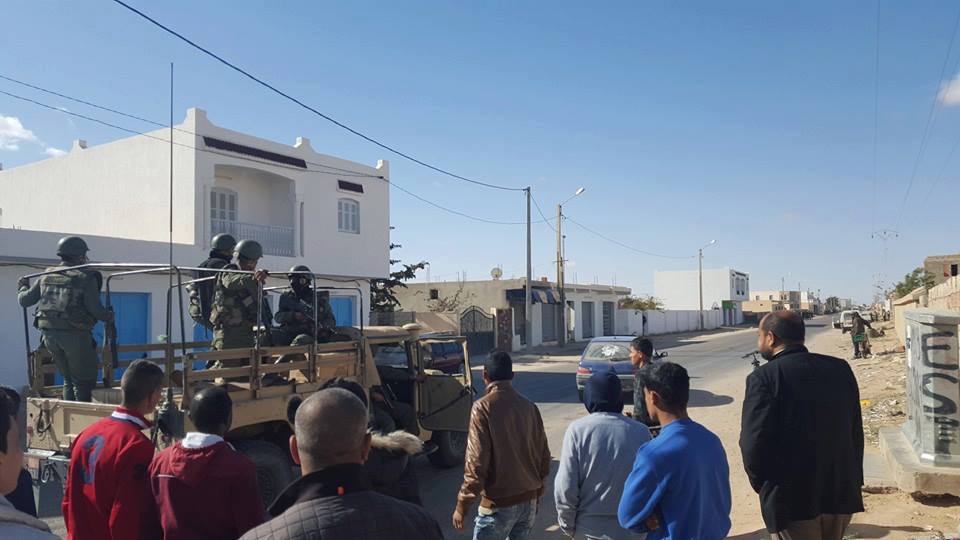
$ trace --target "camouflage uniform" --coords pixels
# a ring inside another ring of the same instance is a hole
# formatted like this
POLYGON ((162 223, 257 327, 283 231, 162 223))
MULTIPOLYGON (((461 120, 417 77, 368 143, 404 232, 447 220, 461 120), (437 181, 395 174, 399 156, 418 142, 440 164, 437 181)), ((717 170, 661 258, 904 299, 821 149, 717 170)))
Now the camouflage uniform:
MULTIPOLYGON (((18 296, 19 303, 25 307, 37 304, 34 324, 41 332, 45 346, 52 353, 54 361, 64 380, 63 399, 91 402, 92 390, 96 383, 99 363, 92 331, 96 321, 109 320, 111 313, 101 305, 99 294, 102 278, 98 272, 85 269, 78 269, 43 276, 29 287, 21 287, 18 296)), ((73 265, 62 264, 47 271, 68 268, 73 265)))
MULTIPOLYGON (((215 285, 215 280, 193 283, 188 285, 189 297, 189 314, 194 321, 210 330, 213 328, 210 322, 211 307, 215 285)), ((227 267, 230 263, 230 258, 222 256, 215 251, 211 251, 209 258, 200 264, 199 268, 221 269, 227 267)), ((216 272, 209 272, 197 271, 195 277, 198 279, 216 277, 216 272)))
POLYGON ((298 345, 309 344, 313 342, 311 338, 314 332, 314 318, 317 323, 317 334, 320 342, 327 342, 336 325, 336 320, 332 309, 324 293, 317 294, 317 315, 314 316, 311 296, 314 292, 313 288, 308 288, 302 293, 292 290, 286 291, 280 296, 278 309, 275 319, 280 326, 280 332, 282 344, 298 345), (296 319, 297 312, 305 315, 304 321, 296 319))
MULTIPOLYGON (((221 273, 216 281, 210 319, 213 329, 212 347, 217 350, 240 348, 251 348, 255 346, 255 333, 253 327, 257 324, 259 284, 250 273, 221 273)), ((244 365, 244 361, 239 359, 218 362, 220 367, 236 367, 244 365)), ((234 265, 229 265, 224 269, 239 269, 234 265)))

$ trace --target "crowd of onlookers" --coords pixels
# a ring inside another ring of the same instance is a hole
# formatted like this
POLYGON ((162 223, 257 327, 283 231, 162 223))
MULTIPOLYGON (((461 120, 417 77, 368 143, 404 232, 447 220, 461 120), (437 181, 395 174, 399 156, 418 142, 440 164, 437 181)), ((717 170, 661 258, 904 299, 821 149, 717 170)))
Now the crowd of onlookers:
MULTIPOLYGON (((161 397, 162 370, 143 359, 132 363, 122 378, 122 406, 81 432, 72 446, 62 511, 70 539, 431 539, 444 537, 438 524, 422 506, 412 468, 390 460, 423 450, 414 439, 396 446, 377 444, 365 390, 355 382, 336 378, 288 411, 293 430, 288 451, 303 474, 263 510, 255 466, 223 439, 231 428, 233 405, 226 390, 214 386, 198 391, 189 404, 189 417, 196 430, 158 454, 144 432, 161 397), (390 482, 377 484, 384 467, 395 469, 390 482)), ((595 371, 584 388, 585 415, 566 429, 554 483, 554 498, 560 531, 573 539, 721 539, 730 531, 731 496, 727 455, 718 437, 689 417, 690 377, 684 366, 652 360, 650 342, 638 337, 630 352, 637 369, 633 412, 625 415, 621 381, 613 371, 595 371), (648 424, 660 431, 652 438, 648 424)), ((806 351, 803 319, 789 311, 766 316, 759 326, 759 351, 769 362, 748 375, 740 440, 744 468, 759 497, 762 516, 771 538, 841 540, 853 513, 861 511, 863 439, 857 383, 846 361, 806 351)), ((493 353, 484 366, 485 395, 475 402, 471 415, 462 484, 452 517, 453 528, 464 530, 472 514, 474 539, 524 540, 531 537, 551 467, 551 454, 539 408, 513 388, 513 362, 507 353, 493 353)), ((54 539, 33 505, 31 480, 23 469, 19 422, 20 396, 6 388, 0 394, 0 495, 0 538, 54 539)))

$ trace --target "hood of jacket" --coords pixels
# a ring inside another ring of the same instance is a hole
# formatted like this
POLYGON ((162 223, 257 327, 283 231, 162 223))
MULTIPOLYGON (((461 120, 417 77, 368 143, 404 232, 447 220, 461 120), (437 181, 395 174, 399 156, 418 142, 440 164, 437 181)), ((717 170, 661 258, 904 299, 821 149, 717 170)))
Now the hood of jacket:
POLYGON ((0 496, 0 525, 7 524, 13 524, 25 526, 49 533, 51 528, 43 521, 28 514, 15 509, 4 496, 0 496))
POLYGON ((584 392, 584 405, 590 413, 602 412, 621 413, 624 407, 622 392, 622 385, 618 375, 612 369, 596 370, 585 383, 584 392))
POLYGON ((387 486, 398 482, 411 457, 423 452, 423 443, 418 437, 402 430, 398 430, 387 434, 372 433, 371 451, 365 465, 371 481, 376 486, 387 486))
POLYGON ((214 444, 197 448, 188 448, 179 443, 172 448, 168 459, 169 470, 181 481, 189 486, 199 486, 207 477, 206 469, 208 464, 223 452, 234 452, 224 440, 214 444))

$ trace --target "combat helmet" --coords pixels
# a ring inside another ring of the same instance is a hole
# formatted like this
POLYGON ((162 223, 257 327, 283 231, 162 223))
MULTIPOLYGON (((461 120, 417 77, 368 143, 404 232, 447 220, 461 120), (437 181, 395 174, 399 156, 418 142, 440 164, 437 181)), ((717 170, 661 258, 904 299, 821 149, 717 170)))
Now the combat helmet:
POLYGON ((81 238, 77 236, 68 236, 60 239, 58 243, 57 252, 57 256, 68 258, 78 258, 84 256, 89 250, 89 249, 85 241, 81 238))
POLYGON ((296 265, 290 268, 289 272, 291 272, 288 279, 292 282, 300 280, 310 281, 310 276, 302 273, 312 273, 310 269, 305 265, 296 265), (297 274, 293 274, 293 272, 304 272, 297 274))
POLYGON ((237 241, 231 234, 222 233, 212 237, 211 244, 212 249, 219 251, 227 251, 232 252, 237 245, 237 241))
POLYGON ((235 252, 244 258, 254 260, 262 258, 263 254, 263 250, 261 244, 254 240, 245 239, 236 244, 235 252))

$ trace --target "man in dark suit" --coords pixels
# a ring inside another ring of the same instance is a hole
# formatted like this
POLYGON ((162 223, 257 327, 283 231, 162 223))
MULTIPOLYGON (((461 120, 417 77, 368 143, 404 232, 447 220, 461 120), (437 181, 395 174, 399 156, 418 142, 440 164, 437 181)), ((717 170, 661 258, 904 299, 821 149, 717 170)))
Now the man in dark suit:
POLYGON ((860 488, 863 483, 863 458, 864 444, 858 385, 852 370, 844 360, 808 352, 804 345, 805 330, 802 318, 792 310, 769 313, 760 323, 758 345, 760 353, 769 362, 748 376, 743 409, 740 442, 745 469, 752 486, 760 496, 762 515, 768 530, 774 539, 811 540, 840 540, 853 514, 864 510, 860 488))

